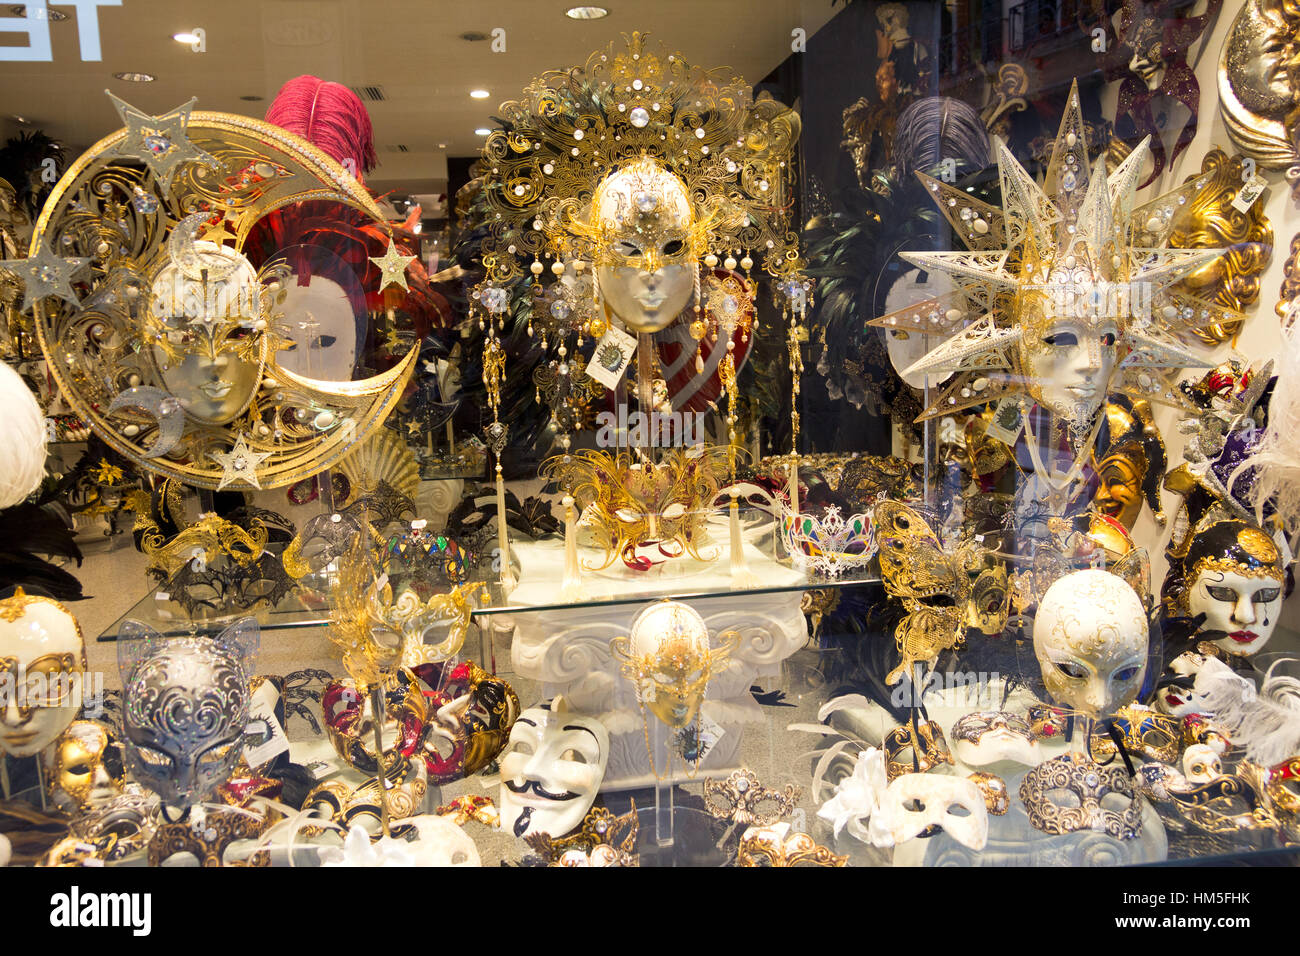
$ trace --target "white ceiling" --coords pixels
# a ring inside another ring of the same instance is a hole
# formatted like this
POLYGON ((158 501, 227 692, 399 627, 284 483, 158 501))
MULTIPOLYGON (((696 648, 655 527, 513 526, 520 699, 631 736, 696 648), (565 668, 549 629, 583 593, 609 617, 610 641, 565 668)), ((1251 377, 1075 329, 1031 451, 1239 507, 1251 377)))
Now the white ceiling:
MULTIPOLYGON (((0 114, 18 114, 77 151, 120 125, 104 90, 108 88, 142 110, 160 113, 196 95, 199 108, 261 116, 284 80, 306 72, 353 86, 382 86, 387 100, 369 103, 381 167, 369 178, 373 187, 427 192, 445 188, 447 155, 474 155, 481 140, 473 129, 487 125, 498 103, 513 98, 538 73, 581 64, 593 50, 638 29, 704 66, 730 65, 752 83, 760 80, 790 54, 792 29, 802 27, 809 37, 838 10, 829 0, 609 0, 610 16, 585 23, 565 18, 566 0, 476 0, 455 4, 439 0, 122 0, 122 7, 99 10, 103 62, 80 62, 74 7, 62 7, 70 19, 51 24, 53 63, 0 62, 0 114), (506 52, 493 53, 490 42, 466 42, 459 35, 472 30, 487 34, 504 27, 506 52), (206 31, 206 53, 195 53, 170 37, 197 26, 206 31), (153 73, 156 83, 119 82, 111 74, 127 71, 153 73), (474 101, 467 93, 474 88, 488 88, 491 97, 474 101), (260 102, 240 101, 243 95, 263 96, 260 102), (390 151, 400 143, 410 152, 390 151)), ((0 34, 7 46, 24 40, 0 34)))

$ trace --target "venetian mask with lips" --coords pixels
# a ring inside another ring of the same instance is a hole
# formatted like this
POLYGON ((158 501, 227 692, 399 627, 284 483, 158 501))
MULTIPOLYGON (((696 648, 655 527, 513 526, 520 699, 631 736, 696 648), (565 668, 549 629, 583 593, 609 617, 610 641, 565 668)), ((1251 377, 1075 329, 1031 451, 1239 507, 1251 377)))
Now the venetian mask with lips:
POLYGON ((502 828, 520 838, 532 833, 544 833, 557 838, 577 828, 594 802, 609 758, 609 735, 601 721, 571 712, 561 696, 551 702, 525 710, 514 723, 506 746, 500 757, 501 777, 499 804, 502 828))

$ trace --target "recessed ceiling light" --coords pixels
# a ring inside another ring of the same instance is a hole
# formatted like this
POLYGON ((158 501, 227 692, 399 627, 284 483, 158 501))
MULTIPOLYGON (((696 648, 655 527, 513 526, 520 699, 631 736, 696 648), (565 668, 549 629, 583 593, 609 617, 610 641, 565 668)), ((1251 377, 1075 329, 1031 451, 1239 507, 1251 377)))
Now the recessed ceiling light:
POLYGON ((197 34, 190 32, 181 32, 173 35, 172 39, 179 43, 190 45, 198 42, 200 38, 197 34))
POLYGON ((490 92, 485 89, 475 89, 470 91, 469 95, 473 98, 478 99, 485 99, 490 96, 490 92))
POLYGON ((468 31, 459 35, 459 38, 468 42, 481 42, 486 41, 490 38, 488 34, 481 31, 468 31))
POLYGON ((445 143, 437 143, 437 148, 441 149, 445 149, 447 148, 447 144, 445 143))
POLYGON ((18 114, 12 114, 12 119, 21 125, 31 125, 30 120, 18 114))
MULTIPOLYGON (((54 10, 47 7, 34 7, 31 12, 31 19, 53 21, 64 21, 68 19, 68 15, 62 12, 54 10)), ((25 4, 13 4, 9 8, 11 14, 18 17, 27 17, 27 9, 25 4)))
POLYGON ((112 74, 116 79, 129 82, 152 82, 157 78, 151 74, 143 72, 120 72, 112 74))
POLYGON ((261 101, 265 98, 260 95, 241 95, 240 98, 241 100, 251 102, 256 102, 261 101))
POLYGON ((577 6, 567 9, 565 14, 568 18, 576 20, 594 20, 603 18, 608 16, 609 12, 608 8, 597 6, 577 6))
POLYGON ((481 136, 485 136, 489 135, 493 131, 488 128, 478 128, 475 130, 475 134, 481 136))

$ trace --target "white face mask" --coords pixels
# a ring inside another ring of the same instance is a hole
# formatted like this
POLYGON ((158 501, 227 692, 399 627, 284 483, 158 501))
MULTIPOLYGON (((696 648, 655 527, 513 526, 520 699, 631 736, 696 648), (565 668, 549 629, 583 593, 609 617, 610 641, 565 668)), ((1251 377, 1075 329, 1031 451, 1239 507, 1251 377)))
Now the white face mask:
POLYGON ((1188 592, 1187 601, 1190 617, 1204 612, 1206 618, 1199 633, 1226 653, 1237 656, 1248 656, 1257 653, 1268 642, 1279 617, 1283 595, 1282 582, 1271 578, 1252 577, 1223 570, 1205 570, 1196 580, 1188 592))
POLYGON ((600 721, 570 712, 562 697, 557 697, 548 708, 536 707, 525 710, 513 726, 508 742, 500 757, 501 779, 499 802, 502 829, 520 838, 530 833, 544 833, 558 838, 578 827, 595 800, 608 761, 610 736, 600 721))
POLYGON ((930 826, 942 829, 958 842, 974 851, 983 850, 988 838, 988 813, 983 793, 973 781, 960 777, 915 773, 901 775, 893 781, 885 792, 878 812, 889 829, 895 844, 901 844, 918 836, 930 826))
POLYGON ((1033 643, 1046 689, 1056 701, 1093 718, 1112 714, 1120 707, 1134 700, 1142 684, 1148 648, 1148 621, 1141 599, 1125 580, 1106 571, 1091 569, 1066 574, 1050 587, 1040 603, 1033 626, 1033 643))
POLYGON ((1100 328, 1091 328, 1087 323, 1065 319, 1051 324, 1037 341, 1022 344, 1022 361, 1031 380, 1030 394, 1057 415, 1079 422, 1091 421, 1104 400, 1116 359, 1117 328, 1113 322, 1103 323, 1100 328))
POLYGON ((280 367, 303 376, 327 381, 351 381, 357 358, 357 322, 352 303, 343 287, 329 278, 313 276, 309 285, 299 285, 295 279, 285 285, 285 300, 280 306, 280 333, 293 344, 276 352, 275 361, 280 367))
POLYGON ((1207 783, 1222 775, 1222 765, 1218 753, 1206 744, 1192 744, 1184 753, 1182 763, 1184 775, 1190 783, 1198 785, 1207 783))

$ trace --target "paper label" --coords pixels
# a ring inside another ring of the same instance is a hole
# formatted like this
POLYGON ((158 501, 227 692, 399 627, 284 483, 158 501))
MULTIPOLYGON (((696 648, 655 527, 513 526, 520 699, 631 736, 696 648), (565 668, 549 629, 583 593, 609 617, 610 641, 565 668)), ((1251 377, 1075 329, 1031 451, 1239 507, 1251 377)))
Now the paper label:
POLYGON ((596 346, 591 360, 586 367, 587 374, 592 378, 611 390, 617 387, 634 356, 637 345, 636 338, 611 325, 596 346))
POLYGON ((1001 399, 996 407, 992 420, 986 428, 986 434, 990 437, 1009 445, 1014 444, 1022 429, 1021 410, 1019 400, 1015 397, 1009 396, 1001 399))
POLYGON ((263 721, 265 739, 263 743, 246 745, 243 752, 249 768, 256 769, 269 763, 281 754, 289 752, 289 743, 283 728, 275 717, 275 705, 278 699, 278 691, 272 682, 264 681, 252 698, 249 717, 250 725, 255 721, 263 721))
POLYGON ((1260 175, 1256 175, 1242 185, 1231 204, 1234 209, 1243 214, 1248 212, 1253 204, 1257 201, 1267 187, 1266 181, 1260 175))

